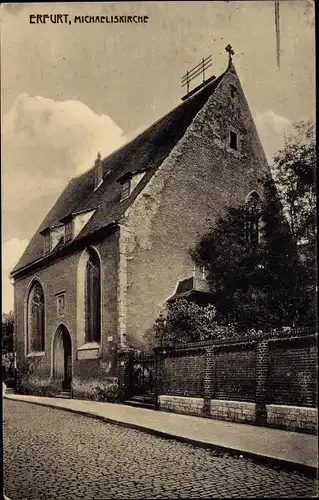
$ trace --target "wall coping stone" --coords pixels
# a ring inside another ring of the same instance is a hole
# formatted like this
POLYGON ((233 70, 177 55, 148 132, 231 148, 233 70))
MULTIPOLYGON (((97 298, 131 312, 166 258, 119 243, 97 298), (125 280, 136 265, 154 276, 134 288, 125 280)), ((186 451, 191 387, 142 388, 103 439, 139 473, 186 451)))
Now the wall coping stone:
POLYGON ((287 411, 291 413, 294 412, 298 412, 298 413, 302 412, 309 413, 316 413, 318 412, 318 408, 305 407, 297 406, 286 405, 272 404, 267 404, 266 406, 267 410, 275 410, 280 412, 284 411, 283 412, 287 411))

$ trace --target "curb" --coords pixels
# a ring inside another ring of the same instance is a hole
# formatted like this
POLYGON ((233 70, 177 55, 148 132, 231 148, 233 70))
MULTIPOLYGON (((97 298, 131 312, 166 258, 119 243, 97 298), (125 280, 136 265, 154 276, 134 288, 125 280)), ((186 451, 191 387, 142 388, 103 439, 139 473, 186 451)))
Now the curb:
POLYGON ((18 401, 64 411, 71 413, 77 414, 102 421, 106 423, 141 431, 162 438, 169 439, 199 447, 219 451, 228 454, 252 459, 264 464, 282 468, 291 471, 297 471, 311 478, 316 478, 318 471, 317 467, 291 461, 251 452, 244 451, 239 449, 228 447, 181 436, 174 435, 166 432, 136 424, 125 422, 84 410, 62 407, 37 401, 30 401, 14 398, 10 398, 10 395, 5 395, 4 398, 13 401, 18 401))

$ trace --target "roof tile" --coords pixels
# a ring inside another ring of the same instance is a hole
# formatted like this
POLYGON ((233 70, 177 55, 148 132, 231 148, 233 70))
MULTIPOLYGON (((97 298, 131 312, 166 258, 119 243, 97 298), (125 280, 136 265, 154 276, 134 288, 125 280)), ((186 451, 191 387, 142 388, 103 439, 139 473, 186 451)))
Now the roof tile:
POLYGON ((146 184, 184 134, 194 118, 212 94, 225 73, 206 85, 198 92, 187 99, 128 143, 103 160, 103 169, 107 175, 98 189, 94 190, 95 184, 95 167, 70 181, 51 210, 44 219, 19 261, 13 270, 12 274, 43 257, 43 238, 39 233, 46 228, 55 225, 71 213, 84 211, 98 206, 96 212, 79 234, 76 239, 89 235, 119 219, 146 184), (146 174, 131 195, 125 200, 121 202, 121 185, 116 181, 128 172, 138 172, 146 169, 146 174))

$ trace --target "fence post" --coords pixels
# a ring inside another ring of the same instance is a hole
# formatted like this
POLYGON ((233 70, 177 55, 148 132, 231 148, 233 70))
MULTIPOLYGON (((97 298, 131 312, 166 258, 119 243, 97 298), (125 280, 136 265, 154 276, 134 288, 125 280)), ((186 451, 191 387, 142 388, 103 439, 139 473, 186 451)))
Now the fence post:
POLYGON ((267 411, 266 407, 267 387, 268 357, 268 341, 264 340, 257 344, 256 355, 256 395, 255 418, 255 424, 265 424, 267 421, 267 411))
POLYGON ((160 396, 163 392, 163 371, 164 357, 166 353, 166 350, 161 346, 156 348, 155 349, 155 371, 156 377, 155 388, 156 410, 160 410, 160 396))
POLYGON ((159 410, 159 386, 158 388, 159 383, 159 379, 158 360, 158 349, 156 348, 154 348, 154 352, 155 372, 155 384, 154 388, 155 404, 155 410, 159 410))
POLYGON ((125 400, 127 396, 130 382, 129 378, 132 373, 128 373, 129 369, 130 361, 130 353, 126 351, 122 351, 118 353, 118 380, 119 392, 118 396, 121 401, 125 400))
POLYGON ((205 352, 205 360, 204 383, 204 392, 203 397, 204 401, 203 408, 203 413, 206 417, 210 415, 211 399, 213 398, 214 394, 213 395, 214 389, 214 372, 215 366, 214 351, 213 346, 207 346, 205 352))

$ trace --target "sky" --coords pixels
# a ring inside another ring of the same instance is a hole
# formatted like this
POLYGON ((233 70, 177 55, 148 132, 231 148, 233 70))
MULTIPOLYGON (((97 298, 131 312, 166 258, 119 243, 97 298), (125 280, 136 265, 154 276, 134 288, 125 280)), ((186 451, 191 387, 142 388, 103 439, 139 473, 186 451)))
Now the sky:
POLYGON ((1 159, 2 243, 2 310, 7 313, 13 306, 13 287, 8 276, 31 238, 69 180, 92 166, 99 150, 103 157, 121 146, 181 102, 183 91, 180 84, 181 77, 204 57, 212 54, 212 66, 206 74, 217 76, 226 69, 228 56, 224 47, 230 42, 235 52, 233 59, 270 165, 273 155, 283 144, 285 134, 289 134, 294 121, 315 118, 315 47, 314 2, 310 0, 280 0, 280 70, 277 66, 274 0, 257 1, 119 2, 1 4, 1 91, 2 155, 1 159), (147 24, 51 24, 30 24, 30 14, 68 14, 70 20, 83 15, 148 15, 147 24))

